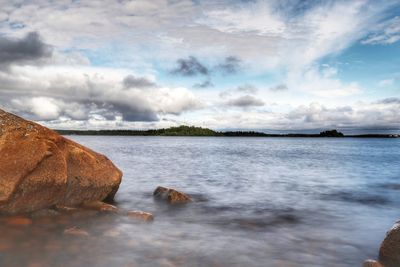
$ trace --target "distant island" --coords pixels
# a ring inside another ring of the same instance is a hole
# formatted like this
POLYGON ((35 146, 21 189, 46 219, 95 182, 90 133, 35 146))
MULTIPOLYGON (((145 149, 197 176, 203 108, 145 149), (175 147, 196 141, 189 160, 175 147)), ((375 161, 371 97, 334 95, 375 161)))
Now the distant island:
POLYGON ((346 135, 336 130, 329 130, 321 132, 318 134, 277 134, 270 134, 262 132, 250 131, 216 131, 206 128, 191 126, 182 126, 159 129, 145 130, 54 130, 63 135, 88 135, 123 136, 198 136, 221 137, 337 137, 382 138, 394 138, 399 137, 399 135, 393 134, 374 134, 352 135, 346 135))

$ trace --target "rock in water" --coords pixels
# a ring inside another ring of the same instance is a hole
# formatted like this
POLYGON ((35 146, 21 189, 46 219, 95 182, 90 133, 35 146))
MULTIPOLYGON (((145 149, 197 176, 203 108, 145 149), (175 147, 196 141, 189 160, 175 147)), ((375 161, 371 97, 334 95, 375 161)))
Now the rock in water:
POLYGON ((379 262, 380 262, 386 267, 399 267, 400 265, 400 221, 398 221, 387 234, 386 237, 382 243, 380 248, 379 257, 379 262))
POLYGON ((23 119, 0 109, 0 212, 14 213, 21 212, 27 212, 49 207, 54 205, 69 206, 76 206, 85 202, 98 201, 106 199, 112 199, 117 191, 121 181, 122 173, 111 161, 104 156, 61 136, 55 132, 38 124, 23 119))
POLYGON ((154 216, 150 213, 141 211, 129 211, 128 213, 127 211, 127 216, 134 219, 139 220, 146 222, 150 222, 154 220, 154 216))
POLYGON ((89 233, 87 231, 83 230, 78 227, 70 227, 72 228, 68 228, 64 230, 64 234, 68 235, 77 236, 89 236, 89 233))
POLYGON ((363 263, 363 267, 383 267, 380 263, 374 260, 367 260, 363 263))
POLYGON ((100 201, 96 201, 92 202, 86 202, 82 205, 84 208, 96 210, 104 212, 118 212, 118 208, 117 207, 110 204, 105 203, 100 201))
POLYGON ((6 223, 7 225, 18 226, 27 226, 32 224, 32 220, 28 218, 24 217, 11 217, 6 219, 6 223))
POLYGON ((170 203, 173 204, 180 203, 184 203, 192 201, 192 199, 188 196, 185 194, 174 189, 162 187, 160 186, 158 187, 157 187, 153 194, 154 196, 155 197, 166 200, 170 203))

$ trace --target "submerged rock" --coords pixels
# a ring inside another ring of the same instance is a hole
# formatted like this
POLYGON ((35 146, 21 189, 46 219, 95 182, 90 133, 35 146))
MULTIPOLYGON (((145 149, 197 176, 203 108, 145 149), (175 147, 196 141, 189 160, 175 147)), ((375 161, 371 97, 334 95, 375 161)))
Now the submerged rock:
POLYGON ((174 189, 158 186, 160 187, 157 187, 153 194, 155 196, 154 197, 165 200, 172 204, 181 203, 191 202, 192 200, 189 196, 185 194, 174 189))
POLYGON ((32 220, 28 218, 24 217, 8 217, 5 222, 6 222, 7 225, 16 226, 28 226, 32 224, 32 220))
POLYGON ((150 213, 141 211, 129 211, 128 213, 127 211, 127 216, 134 219, 143 221, 148 222, 152 221, 154 220, 154 216, 150 213))
POLYGON ((0 212, 12 213, 33 211, 57 205, 70 206, 76 206, 86 202, 110 199, 115 195, 121 182, 122 172, 106 157, 61 136, 55 132, 38 124, 23 119, 0 109, 0 212))
POLYGON ((33 218, 54 217, 59 215, 61 214, 57 211, 53 209, 41 209, 43 210, 39 210, 32 213, 31 216, 33 218))
POLYGON ((89 236, 89 233, 87 231, 83 230, 78 227, 70 227, 72 228, 68 228, 64 230, 64 234, 68 235, 79 236, 89 236))
POLYGON ((95 201, 93 202, 85 202, 83 205, 84 208, 91 209, 99 211, 108 212, 118 212, 118 208, 117 207, 110 204, 105 203, 101 201, 95 201))
POLYGON ((73 207, 61 205, 56 205, 55 208, 57 211, 62 212, 73 212, 78 210, 78 208, 77 207, 73 207))
POLYGON ((363 267, 383 267, 380 263, 374 260, 367 260, 363 263, 363 267))
POLYGON ((121 232, 119 230, 115 229, 110 229, 106 231, 103 234, 103 236, 110 237, 117 237, 121 235, 121 232))
POLYGON ((379 255, 379 261, 386 267, 399 267, 400 265, 400 221, 398 221, 387 234, 384 240, 381 245, 379 255))

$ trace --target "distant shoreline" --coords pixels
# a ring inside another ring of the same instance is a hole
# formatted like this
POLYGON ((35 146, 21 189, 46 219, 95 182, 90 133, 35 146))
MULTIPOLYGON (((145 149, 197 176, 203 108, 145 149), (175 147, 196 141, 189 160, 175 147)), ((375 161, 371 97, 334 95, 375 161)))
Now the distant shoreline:
POLYGON ((270 134, 261 132, 249 131, 230 131, 220 132, 205 128, 189 126, 181 126, 177 127, 174 127, 162 129, 150 130, 54 130, 62 135, 75 135, 98 136, 182 136, 205 137, 283 137, 288 138, 292 137, 301 138, 323 138, 327 137, 350 138, 399 138, 399 134, 369 134, 349 135, 345 135, 335 130, 324 131, 318 134, 270 134))

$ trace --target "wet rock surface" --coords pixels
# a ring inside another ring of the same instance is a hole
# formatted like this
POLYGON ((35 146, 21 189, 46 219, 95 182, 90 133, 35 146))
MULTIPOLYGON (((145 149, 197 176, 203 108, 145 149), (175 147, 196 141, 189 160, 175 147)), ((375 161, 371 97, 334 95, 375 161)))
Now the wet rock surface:
POLYGON ((28 226, 32 224, 32 220, 26 217, 19 216, 17 217, 10 217, 5 219, 5 223, 8 225, 15 226, 28 226))
POLYGON ((80 227, 70 227, 72 228, 68 228, 64 230, 64 234, 68 235, 79 236, 89 236, 89 233, 88 232, 84 230, 79 228, 80 227))
POLYGON ((103 212, 118 212, 118 208, 116 206, 99 201, 96 201, 92 202, 87 202, 82 205, 83 208, 95 210, 103 212))
POLYGON ((57 210, 53 209, 43 209, 31 213, 31 217, 34 218, 43 218, 57 216, 60 214, 57 210))
POLYGON ((363 263, 363 267, 383 267, 380 263, 374 260, 367 260, 363 263))
POLYGON ((155 189, 153 196, 157 199, 165 200, 170 203, 173 204, 184 203, 191 202, 192 200, 189 196, 184 193, 178 191, 174 189, 160 186, 155 189))
POLYGON ((399 221, 389 230, 384 240, 381 245, 379 255, 379 262, 383 264, 386 267, 399 267, 400 265, 400 221, 399 221))
POLYGON ((56 205, 75 206, 86 202, 110 199, 115 195, 121 182, 122 172, 106 157, 61 136, 55 132, 38 124, 23 119, 0 109, 0 212, 7 213, 29 212, 56 205))
POLYGON ((141 211, 131 211, 127 212, 127 214, 128 217, 133 219, 142 221, 146 222, 150 222, 154 220, 154 216, 150 213, 141 211))

